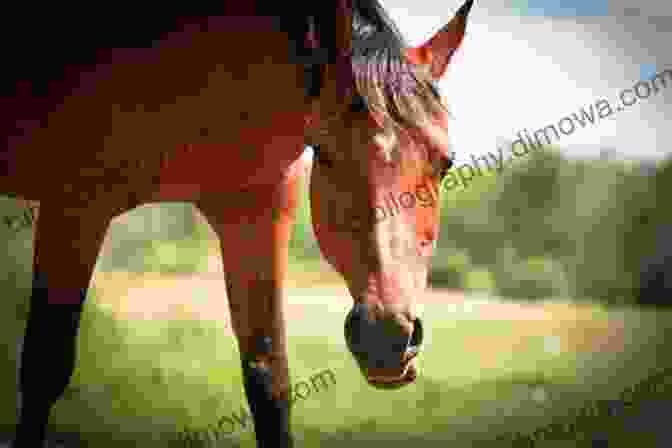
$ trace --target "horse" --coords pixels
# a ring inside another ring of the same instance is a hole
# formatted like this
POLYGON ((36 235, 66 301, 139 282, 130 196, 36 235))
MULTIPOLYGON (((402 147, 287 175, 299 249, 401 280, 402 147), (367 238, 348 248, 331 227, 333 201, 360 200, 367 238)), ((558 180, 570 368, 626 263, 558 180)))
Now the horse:
POLYGON ((117 2, 85 21, 61 4, 40 11, 39 19, 27 6, 23 16, 8 9, 3 39, 17 44, 4 52, 1 130, 6 142, 0 154, 0 193, 36 203, 32 289, 19 370, 20 407, 13 448, 38 447, 46 438, 50 409, 66 389, 74 369, 80 316, 101 243, 112 218, 149 202, 188 201, 195 204, 219 237, 232 325, 240 355, 244 387, 260 448, 294 446, 290 422, 290 389, 283 300, 283 282, 287 272, 289 240, 297 206, 298 181, 306 144, 315 149, 310 181, 312 223, 322 255, 342 275, 354 303, 343 325, 346 344, 365 380, 372 388, 395 389, 413 383, 420 373, 416 362, 423 340, 423 325, 413 305, 426 288, 428 265, 438 237, 440 204, 439 185, 454 159, 448 140, 448 108, 437 86, 463 39, 473 0, 466 0, 451 20, 422 45, 410 47, 378 0, 337 0, 333 26, 337 57, 305 65, 296 60, 297 39, 311 39, 291 25, 286 12, 272 11, 271 2, 249 1, 236 3, 222 1, 217 10, 196 10, 189 17, 165 4, 124 8, 117 2))

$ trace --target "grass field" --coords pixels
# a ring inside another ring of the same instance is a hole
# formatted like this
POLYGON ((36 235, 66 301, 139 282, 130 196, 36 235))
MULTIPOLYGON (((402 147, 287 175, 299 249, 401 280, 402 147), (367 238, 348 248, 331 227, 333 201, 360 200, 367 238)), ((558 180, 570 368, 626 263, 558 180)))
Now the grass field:
MULTIPOLYGON (((439 290, 420 309, 429 331, 420 361, 421 375, 417 383, 399 391, 378 391, 366 386, 345 347, 342 334, 343 319, 351 304, 343 288, 318 287, 289 290, 290 364, 294 383, 329 368, 335 375, 336 384, 295 404, 292 423, 300 447, 363 446, 406 447, 410 440, 427 447, 450 447, 510 446, 514 443, 494 440, 503 433, 528 433, 552 421, 561 421, 592 399, 618 399, 619 393, 664 366, 663 343, 669 329, 669 313, 622 308, 614 309, 556 301, 541 306, 506 303, 487 297, 455 301, 439 290)), ((128 275, 123 283, 99 273, 94 278, 95 290, 90 294, 79 340, 80 357, 71 390, 57 404, 51 417, 52 431, 79 434, 82 446, 105 447, 215 446, 254 447, 250 422, 216 443, 171 442, 185 426, 196 429, 214 425, 221 417, 245 414, 237 349, 225 319, 198 319, 197 307, 222 301, 223 281, 197 279, 151 278, 147 275, 128 275), (186 286, 194 295, 183 298, 182 315, 177 311, 163 319, 119 318, 119 291, 126 290, 129 302, 141 297, 157 310, 166 309, 167 292, 188 281, 196 281, 202 287, 186 286)), ((563 447, 591 446, 593 434, 605 432, 620 443, 608 446, 655 446, 644 442, 649 434, 620 429, 622 416, 594 418, 579 427, 579 434, 536 446, 563 447)), ((1 357, 0 422, 7 435, 14 425, 15 356, 9 343, 7 360, 1 357)), ((3 341, 13 341, 23 329, 23 322, 3 327, 3 341)))

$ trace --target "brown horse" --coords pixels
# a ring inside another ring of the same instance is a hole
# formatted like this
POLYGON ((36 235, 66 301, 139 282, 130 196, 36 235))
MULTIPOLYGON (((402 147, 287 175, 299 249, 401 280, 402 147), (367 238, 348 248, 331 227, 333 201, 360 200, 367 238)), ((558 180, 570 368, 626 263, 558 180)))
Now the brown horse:
POLYGON ((334 1, 335 59, 329 59, 319 71, 307 71, 293 59, 306 22, 271 14, 264 2, 247 0, 244 6, 224 5, 211 15, 153 17, 155 9, 137 17, 133 8, 109 19, 112 25, 100 32, 98 21, 68 19, 70 12, 40 11, 42 23, 32 16, 2 35, 18 43, 42 28, 41 40, 4 55, 10 91, 3 91, 3 113, 0 126, 7 143, 0 154, 0 193, 40 203, 36 219, 34 277, 19 377, 22 402, 14 448, 37 447, 44 440, 51 407, 62 394, 73 372, 79 316, 102 241, 111 218, 149 201, 194 201, 220 238, 231 317, 240 352, 246 394, 253 415, 258 447, 292 447, 289 420, 289 375, 282 298, 288 259, 288 245, 295 212, 301 155, 307 143, 316 149, 310 187, 313 225, 323 255, 344 277, 355 304, 345 323, 346 342, 367 381, 375 387, 400 387, 413 381, 419 373, 414 363, 422 340, 422 325, 412 306, 426 286, 428 262, 438 236, 439 182, 452 163, 447 141, 447 113, 436 86, 463 37, 472 0, 466 2, 451 21, 417 49, 407 46, 377 0, 334 1), (85 48, 74 56, 62 52, 85 48), (52 62, 60 54, 66 62, 52 62))

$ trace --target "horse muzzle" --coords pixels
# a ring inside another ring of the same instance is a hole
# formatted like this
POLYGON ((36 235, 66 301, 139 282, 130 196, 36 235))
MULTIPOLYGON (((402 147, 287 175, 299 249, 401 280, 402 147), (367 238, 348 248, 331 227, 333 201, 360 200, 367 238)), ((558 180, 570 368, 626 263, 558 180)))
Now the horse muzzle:
POLYGON ((367 306, 362 304, 356 304, 348 314, 345 320, 345 335, 346 343, 368 383, 374 387, 382 389, 396 389, 414 382, 418 375, 418 371, 415 360, 420 351, 420 347, 423 341, 423 326, 420 318, 416 318, 413 322, 413 332, 410 336, 403 334, 399 328, 383 320, 370 320, 367 311, 367 306))

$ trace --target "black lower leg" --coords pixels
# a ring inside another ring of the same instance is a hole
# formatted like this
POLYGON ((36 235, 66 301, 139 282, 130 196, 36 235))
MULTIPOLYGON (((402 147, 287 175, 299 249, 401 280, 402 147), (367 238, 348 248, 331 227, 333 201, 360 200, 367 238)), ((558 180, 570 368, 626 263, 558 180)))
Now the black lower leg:
POLYGON ((293 448, 293 441, 290 431, 290 398, 279 399, 272 396, 272 372, 268 365, 258 362, 257 356, 271 353, 271 338, 261 338, 260 346, 255 354, 241 354, 244 387, 250 408, 254 419, 257 448, 293 448))
POLYGON ((79 296, 73 304, 56 303, 50 305, 47 299, 48 290, 45 278, 36 273, 33 280, 33 286, 30 301, 30 311, 25 332, 19 372, 19 386, 21 393, 19 420, 14 444, 14 448, 40 447, 45 439, 47 425, 50 411, 53 405, 63 393, 68 385, 75 366, 76 352, 76 339, 86 290, 72 291, 79 296))

